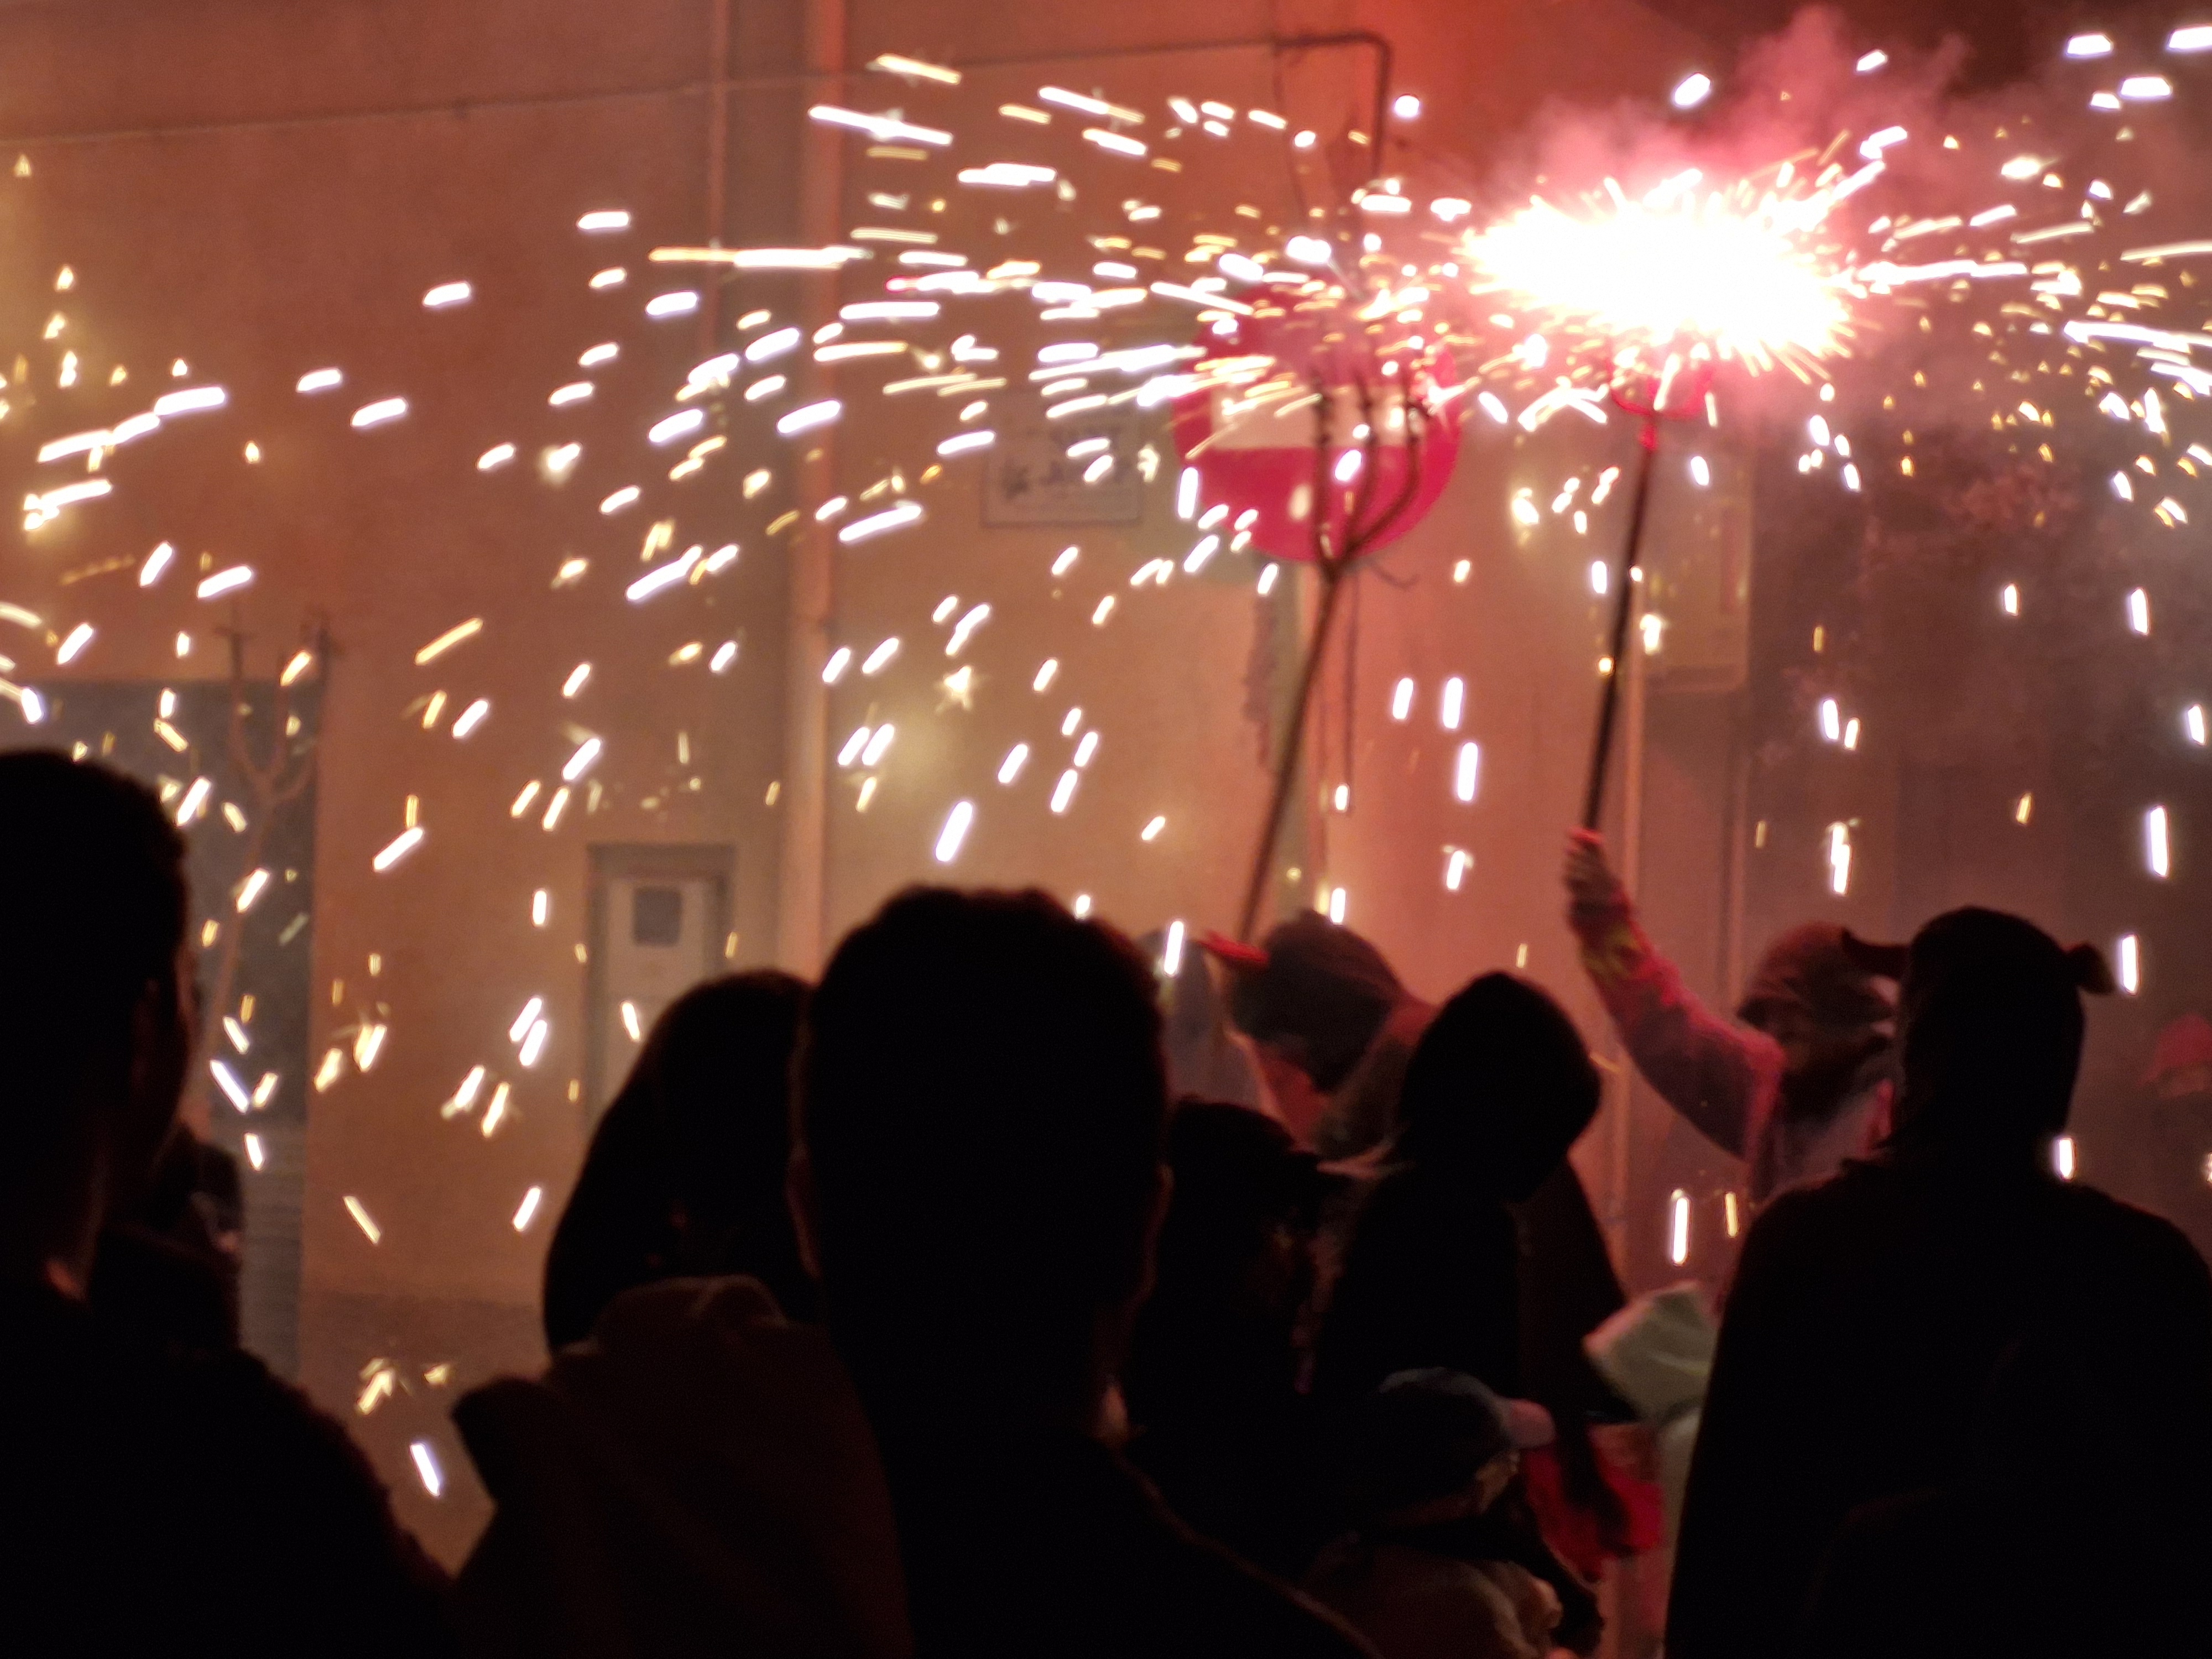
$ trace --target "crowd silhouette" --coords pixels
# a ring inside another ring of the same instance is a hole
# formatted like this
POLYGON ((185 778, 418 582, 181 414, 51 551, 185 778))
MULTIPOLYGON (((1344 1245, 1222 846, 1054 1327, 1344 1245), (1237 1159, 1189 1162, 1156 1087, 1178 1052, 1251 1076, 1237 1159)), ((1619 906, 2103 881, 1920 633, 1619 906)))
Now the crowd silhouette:
POLYGON ((1598 1109, 1600 1076, 1572 1020, 1534 984, 1492 972, 1431 1006, 1364 939, 1310 915, 1170 976, 1120 933, 1040 894, 909 890, 843 939, 817 985, 756 972, 702 984, 662 1014, 594 1136, 545 1264, 546 1370, 478 1386, 454 1412, 495 1513, 464 1568, 450 1580, 416 1548, 344 1431, 238 1346, 236 1171, 177 1121, 198 1017, 182 840, 155 794, 100 765, 34 751, 0 756, 0 1070, 11 1135, 0 1170, 0 1415, 7 1439, 0 1627, 20 1652, 654 1656, 736 1652, 858 1659, 1048 1655, 1525 1659, 1658 1649, 1600 1592, 1614 1563, 1673 1564, 1663 1650, 1675 1659, 2212 1652, 2212 1274, 2181 1232, 2056 1170, 2102 958, 2014 916, 1971 908, 1934 918, 1903 948, 1808 925, 1775 941, 1735 1023, 1703 1009, 1644 930, 1595 836, 1570 839, 1565 894, 1591 977, 1637 1067, 1692 1126, 1747 1164, 1753 1219, 1729 1283, 1626 1297, 1569 1152, 1598 1109), (1261 1103, 1176 1095, 1178 1071, 1261 1103))

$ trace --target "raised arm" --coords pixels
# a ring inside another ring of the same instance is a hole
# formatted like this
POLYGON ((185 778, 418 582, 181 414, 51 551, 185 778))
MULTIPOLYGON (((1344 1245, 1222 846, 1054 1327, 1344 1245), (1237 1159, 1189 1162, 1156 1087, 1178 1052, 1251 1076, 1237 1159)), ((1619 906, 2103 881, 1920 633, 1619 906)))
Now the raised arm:
POLYGON ((1607 860, 1603 840, 1594 833, 1577 830, 1570 837, 1564 875, 1570 896, 1568 921, 1580 944, 1583 963, 1638 1071, 1659 1094, 1714 1144, 1736 1157, 1747 1158, 1758 1130, 1773 1109, 1784 1061, 1779 1047, 1761 1033, 1735 1025, 1712 1013, 1689 991, 1674 965, 1656 950, 1637 921, 1632 902, 1607 860))

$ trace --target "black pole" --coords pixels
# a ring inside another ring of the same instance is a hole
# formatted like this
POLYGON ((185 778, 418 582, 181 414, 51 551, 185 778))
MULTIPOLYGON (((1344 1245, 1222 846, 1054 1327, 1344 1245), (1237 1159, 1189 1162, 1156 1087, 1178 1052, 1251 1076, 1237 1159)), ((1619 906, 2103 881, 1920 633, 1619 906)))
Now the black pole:
POLYGON ((1302 754, 1304 722, 1338 599, 1347 574, 1342 568, 1320 564, 1323 590, 1303 664, 1291 714, 1285 730, 1268 808, 1240 916, 1237 938, 1249 943, 1269 884, 1280 823, 1302 754))
POLYGON ((1602 687, 1581 826, 1586 830, 1596 830, 1602 808, 1620 699, 1620 689, 1625 675, 1630 622, 1635 604, 1632 573, 1638 567, 1657 446, 1659 415, 1656 410, 1645 416, 1640 437, 1643 453, 1632 501, 1629 527, 1621 561, 1614 577, 1617 587, 1610 641, 1610 665, 1602 687))
POLYGON ((1339 599, 1356 564, 1413 501, 1419 488, 1425 407, 1407 398, 1403 404, 1407 425, 1406 481, 1396 497, 1370 525, 1359 528, 1371 502, 1381 446, 1380 428, 1374 417, 1370 389, 1361 383, 1361 413, 1368 433, 1361 483, 1346 514, 1345 550, 1337 556, 1328 552, 1325 486, 1329 453, 1325 387, 1316 380, 1323 406, 1316 414, 1314 484, 1314 561, 1323 586, 1313 629, 1304 654, 1292 712, 1284 736, 1267 810, 1240 916, 1237 938, 1249 943, 1269 885, 1280 823, 1304 749, 1304 727, 1339 599))

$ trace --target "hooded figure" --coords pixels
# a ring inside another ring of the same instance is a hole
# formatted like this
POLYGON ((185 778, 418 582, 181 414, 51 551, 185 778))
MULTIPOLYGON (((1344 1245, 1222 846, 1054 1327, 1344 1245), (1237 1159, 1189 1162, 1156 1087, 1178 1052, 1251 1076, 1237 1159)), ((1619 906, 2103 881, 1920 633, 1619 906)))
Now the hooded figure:
MULTIPOLYGON (((1627 1547, 1620 1502, 1600 1474, 1586 1431, 1592 1417, 1630 1414, 1591 1369, 1581 1340, 1623 1304, 1624 1297, 1568 1151, 1594 1116, 1601 1094, 1597 1074, 1571 1019, 1539 988, 1501 972, 1480 976, 1451 999, 1430 1024, 1407 1069, 1397 1134, 1382 1153, 1382 1169, 1355 1209, 1316 1349, 1314 1393, 1344 1411, 1398 1371, 1438 1366, 1473 1376, 1498 1395, 1539 1401, 1559 1423, 1558 1467, 1567 1505, 1587 1515, 1617 1553, 1627 1547)), ((1575 1646, 1585 1630, 1575 1587, 1560 1585, 1568 1616, 1561 1641, 1575 1646)))
MULTIPOLYGON (((1860 1505, 1960 1480, 1970 1469, 1975 1412, 2007 1352, 2026 1341, 2082 1358, 2092 1382, 2151 1365, 2170 1379, 2154 1439, 2193 1461, 2212 1421, 2212 1275, 2172 1226, 2054 1173, 2051 1140, 2065 1128, 2084 1031, 2081 990, 2109 990, 2111 980, 2093 947, 2063 948, 2024 920, 1966 908, 1936 919, 1911 943, 1899 1015, 1902 1081, 1890 1143, 1822 1183, 1783 1194, 1753 1223, 1726 1310, 1686 1503, 1666 1644, 1670 1659, 1770 1659, 1792 1650, 1822 1553, 1860 1505)), ((2173 1594, 2181 1587, 2130 1585, 2112 1604, 2144 1593, 2173 1594)))
POLYGON ((1412 1053, 1436 1010, 1405 989, 1380 951, 1367 939, 1314 912, 1304 912, 1273 928, 1258 950, 1209 939, 1206 948, 1224 964, 1228 981, 1227 1009, 1230 1023, 1255 1045, 1260 1069, 1278 1114, 1299 1140, 1327 1159, 1356 1156, 1383 1140, 1395 1126, 1400 1094, 1412 1053))
POLYGON ((1753 1205, 1786 1187, 1822 1178, 1881 1139, 1890 1100, 1891 1041, 1884 1027, 1894 1011, 1875 980, 1895 975, 1900 965, 1896 947, 1870 945, 1835 924, 1807 922, 1769 944, 1732 1024, 1715 1016, 1687 989, 1677 968, 1650 940, 1596 835, 1579 830, 1571 840, 1566 876, 1571 898, 1569 921, 1581 945, 1583 963, 1638 1072, 1655 1091, 1717 1147, 1746 1162, 1753 1205))
POLYGON ((1316 1392, 1357 1400, 1398 1371, 1438 1365, 1474 1376, 1501 1395, 1556 1404, 1537 1383, 1586 1369, 1579 1340, 1624 1301, 1567 1152, 1596 1112, 1599 1079, 1573 1024, 1540 989, 1503 973, 1481 975, 1449 1001, 1430 1025, 1407 1069, 1399 1130, 1352 1221, 1317 1347, 1316 1392), (1563 1346, 1548 1327, 1577 1326, 1563 1346))

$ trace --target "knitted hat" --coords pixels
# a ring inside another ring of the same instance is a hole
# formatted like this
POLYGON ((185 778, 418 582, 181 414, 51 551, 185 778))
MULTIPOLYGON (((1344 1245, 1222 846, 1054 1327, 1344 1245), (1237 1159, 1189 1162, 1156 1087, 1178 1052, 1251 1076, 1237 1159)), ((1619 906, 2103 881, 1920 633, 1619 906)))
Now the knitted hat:
POLYGON ((1480 975, 1447 1001, 1423 1034, 1409 1064, 1400 1098, 1398 1155, 1412 1161, 1454 1167, 1475 1176, 1487 1190, 1509 1201, 1525 1200, 1559 1164, 1595 1115, 1601 1093, 1599 1078, 1577 1028, 1555 1001, 1539 988, 1502 971, 1480 975))
POLYGON ((1821 1025, 1846 1030, 1872 1025, 1892 1018, 1895 1011, 1888 996, 1873 981, 1876 976, 1895 978, 1903 971, 1903 949, 1861 941, 1847 929, 1832 923, 1808 922, 1784 932, 1770 944, 1759 963, 1737 1012, 1746 1023, 1759 1026, 1779 1007, 1800 1009, 1821 1025))

